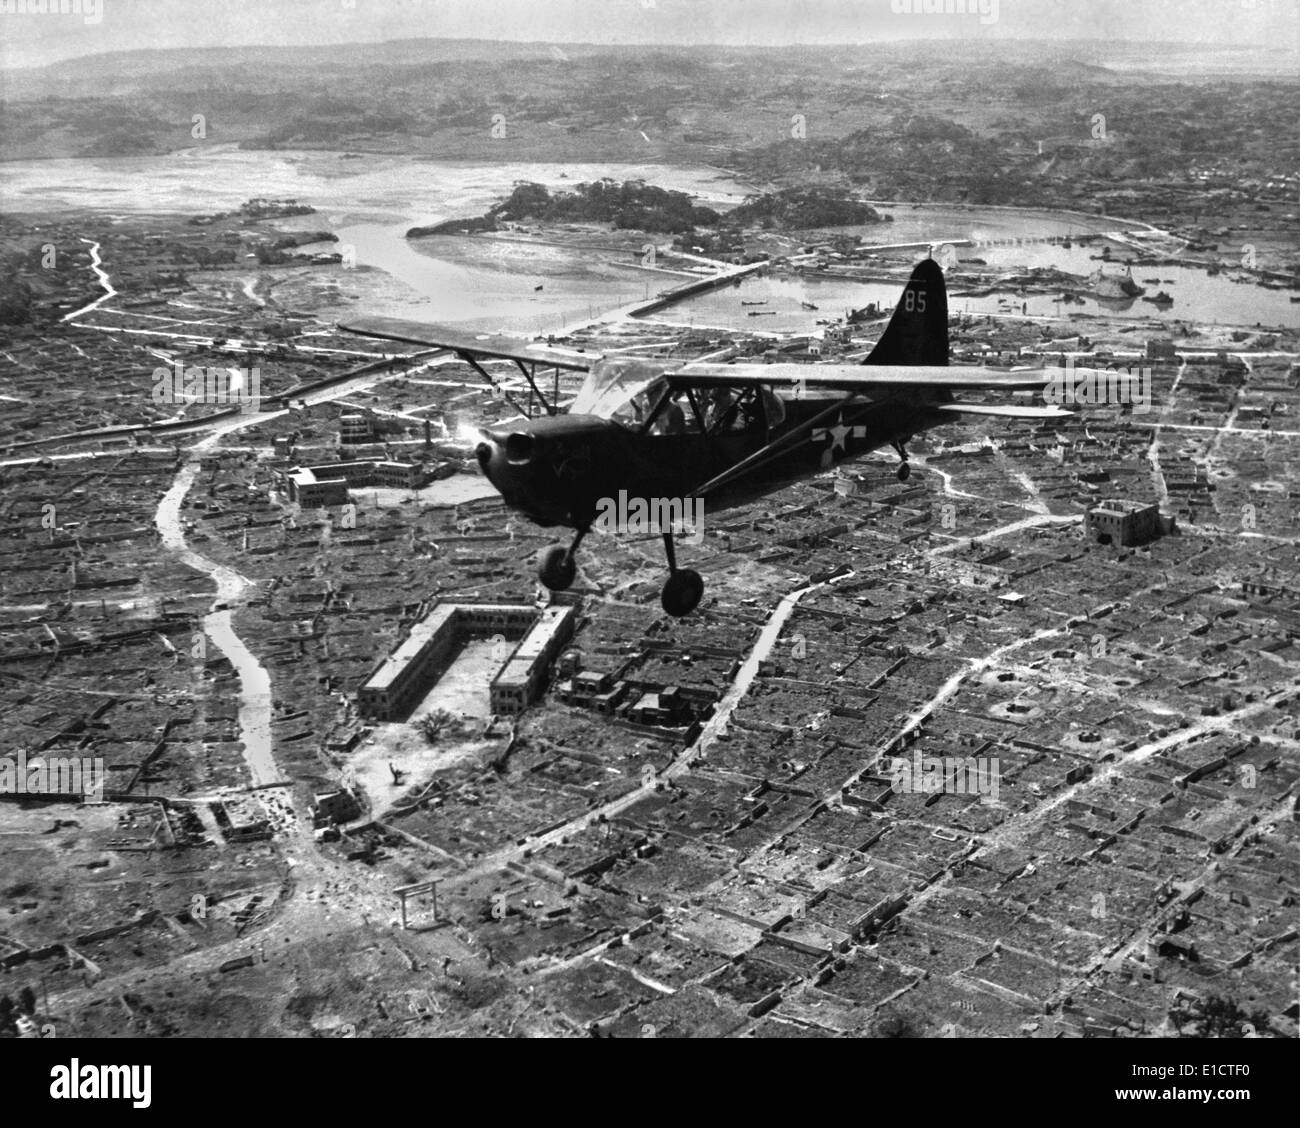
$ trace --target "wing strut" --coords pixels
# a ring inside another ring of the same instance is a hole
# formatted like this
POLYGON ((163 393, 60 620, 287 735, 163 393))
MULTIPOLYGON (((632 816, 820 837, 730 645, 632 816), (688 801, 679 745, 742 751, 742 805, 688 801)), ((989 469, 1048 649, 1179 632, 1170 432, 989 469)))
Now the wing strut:
POLYGON ((499 386, 503 396, 510 405, 526 419, 531 419, 531 415, 520 406, 508 390, 498 384, 492 377, 478 362, 471 354, 457 352, 459 357, 477 371, 495 391, 499 386))
MULTIPOLYGON (((542 393, 535 380, 535 363, 532 367, 532 372, 519 358, 514 358, 517 365, 527 380, 533 392, 537 397, 548 415, 556 415, 556 409, 547 400, 542 393)), ((558 380, 558 367, 556 371, 558 380)))

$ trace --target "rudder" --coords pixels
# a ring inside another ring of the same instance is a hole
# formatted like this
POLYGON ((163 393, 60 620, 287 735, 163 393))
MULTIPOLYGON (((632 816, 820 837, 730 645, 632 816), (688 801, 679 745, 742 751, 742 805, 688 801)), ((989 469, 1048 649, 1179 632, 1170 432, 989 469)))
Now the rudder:
POLYGON ((926 259, 916 265, 885 331, 870 354, 861 363, 872 365, 949 365, 948 317, 945 283, 942 268, 932 259, 926 259))

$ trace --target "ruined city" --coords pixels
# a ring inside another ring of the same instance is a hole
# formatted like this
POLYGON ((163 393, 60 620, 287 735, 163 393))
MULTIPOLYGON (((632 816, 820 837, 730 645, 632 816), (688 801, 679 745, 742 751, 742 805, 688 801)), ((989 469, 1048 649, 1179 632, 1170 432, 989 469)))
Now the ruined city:
MULTIPOLYGON (((897 31, 864 46, 718 46, 669 0, 617 42, 589 45, 566 23, 548 43, 427 30, 252 48, 227 72, 224 47, 165 37, 146 67, 123 40, 53 57, 6 57, 0 189, 0 825, 0 1037, 1294 1039, 1300 1031, 1300 190, 1295 19, 1270 8, 1277 36, 1250 50, 1159 41, 1056 40, 1031 19, 1011 47, 969 12, 942 47, 897 31), (756 372, 767 422, 807 406, 785 374, 858 371, 909 307, 919 273, 940 283, 950 372, 1046 373, 1042 390, 955 389, 961 415, 877 446, 838 398, 795 437, 809 467, 723 507, 702 492, 659 514, 633 514, 617 461, 600 469, 606 517, 566 556, 572 531, 531 521, 492 467, 522 465, 564 419, 576 427, 610 358, 688 379, 756 372), (669 597, 680 562, 703 586, 686 614, 669 597)), ((879 3, 878 26, 931 26, 879 3)), ((51 16, 17 42, 37 52, 51 16)))

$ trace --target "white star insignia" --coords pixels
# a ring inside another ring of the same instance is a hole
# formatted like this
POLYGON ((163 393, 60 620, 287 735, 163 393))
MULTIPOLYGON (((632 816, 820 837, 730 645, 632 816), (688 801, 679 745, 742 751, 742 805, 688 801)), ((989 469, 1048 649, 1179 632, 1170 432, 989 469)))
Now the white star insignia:
POLYGON ((829 428, 818 428, 813 431, 810 441, 819 442, 824 441, 828 438, 833 439, 828 453, 845 450, 845 440, 850 437, 855 438, 865 438, 866 430, 864 425, 845 426, 842 421, 842 412, 837 417, 836 426, 829 428))

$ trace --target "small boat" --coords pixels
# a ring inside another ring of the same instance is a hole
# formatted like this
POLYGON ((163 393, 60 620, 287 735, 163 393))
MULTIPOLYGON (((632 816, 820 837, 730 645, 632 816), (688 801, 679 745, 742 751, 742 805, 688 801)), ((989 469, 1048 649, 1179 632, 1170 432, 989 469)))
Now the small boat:
POLYGON ((1300 296, 1290 296, 1289 301, 1294 304, 1295 303, 1300 303, 1300 296))
POLYGON ((777 311, 758 311, 752 310, 748 312, 748 317, 765 316, 775 316, 777 311))
POLYGON ((1144 284, 1151 285, 1157 285, 1162 281, 1158 278, 1146 278, 1142 280, 1144 284))
POLYGON ((1174 304, 1174 300, 1166 291, 1161 291, 1152 297, 1144 297, 1142 300, 1161 306, 1166 306, 1174 304))
POLYGON ((801 305, 803 309, 811 311, 816 311, 819 309, 815 304, 808 301, 801 301, 801 305))
POLYGON ((758 306, 767 304, 767 300, 760 300, 750 301, 742 300, 740 304, 743 306, 758 306))

